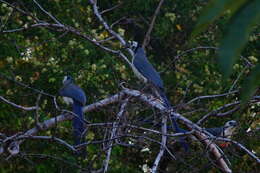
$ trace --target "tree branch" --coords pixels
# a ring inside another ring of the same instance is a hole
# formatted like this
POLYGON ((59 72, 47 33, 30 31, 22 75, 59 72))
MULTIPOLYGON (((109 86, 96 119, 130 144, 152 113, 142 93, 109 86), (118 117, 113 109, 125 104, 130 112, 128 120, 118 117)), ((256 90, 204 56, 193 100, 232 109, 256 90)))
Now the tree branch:
POLYGON ((150 35, 154 26, 156 18, 158 15, 161 7, 164 1, 165 0, 160 0, 159 4, 158 5, 152 18, 152 20, 149 26, 149 27, 148 31, 147 31, 142 44, 142 48, 145 48, 148 44, 150 40, 150 35))
POLYGON ((37 110, 37 106, 30 107, 26 107, 19 105, 16 104, 8 100, 1 96, 0 95, 0 100, 4 101, 4 102, 13 106, 20 109, 27 111, 37 110))
MULTIPOLYGON (((112 139, 116 136, 116 132, 117 128, 116 129, 116 124, 114 121, 110 137, 110 142, 108 144, 109 150, 108 148, 106 158, 103 164, 104 169, 104 173, 106 173, 108 170, 108 166, 111 154, 113 142, 112 139)), ((127 98, 122 104, 120 110, 117 115, 116 122, 118 122, 118 124, 125 111, 129 98, 127 98)))
POLYGON ((61 25, 62 25, 54 16, 47 11, 35 0, 32 1, 46 14, 54 21, 58 24, 61 25))

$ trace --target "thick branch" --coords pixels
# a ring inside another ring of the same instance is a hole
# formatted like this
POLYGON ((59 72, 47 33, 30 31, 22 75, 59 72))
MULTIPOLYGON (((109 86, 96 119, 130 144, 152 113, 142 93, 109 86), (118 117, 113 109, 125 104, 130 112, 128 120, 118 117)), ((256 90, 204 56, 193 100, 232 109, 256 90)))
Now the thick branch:
MULTIPOLYGON (((72 114, 68 113, 66 114, 62 114, 50 119, 43 121, 45 122, 39 123, 38 122, 38 126, 42 128, 35 127, 27 131, 22 135, 27 136, 32 136, 36 134, 40 131, 49 129, 53 127, 58 123, 68 120, 70 120, 75 116, 72 114)), ((121 98, 125 95, 121 92, 117 94, 116 94, 113 96, 102 100, 93 104, 84 107, 84 112, 94 111, 95 110, 108 105, 111 104, 115 103, 121 100, 121 98)), ((15 141, 9 145, 13 145, 19 147, 19 145, 24 141, 22 140, 18 140, 20 141, 15 141)), ((16 153, 16 154, 20 151, 14 153, 16 153)))
POLYGON ((217 146, 215 145, 217 144, 212 143, 212 141, 208 139, 208 137, 200 132, 195 132, 195 134, 198 138, 201 141, 208 147, 210 152, 215 156, 215 158, 219 164, 219 165, 223 171, 227 173, 231 173, 232 172, 223 158, 222 154, 219 151, 217 146))
MULTIPOLYGON (((202 140, 207 147, 210 143, 210 150, 211 152, 215 157, 218 161, 220 167, 226 172, 232 172, 222 157, 220 157, 221 155, 218 149, 215 144, 210 142, 206 137, 205 135, 209 136, 211 137, 212 135, 208 133, 200 127, 192 122, 181 115, 175 112, 170 112, 171 114, 171 116, 173 116, 178 119, 182 120, 182 121, 186 126, 195 131, 198 138, 202 140)), ((163 112, 167 112, 167 108, 164 107, 160 102, 150 98, 136 90, 132 90, 126 89, 123 91, 129 95, 131 95, 137 97, 141 100, 145 102, 151 106, 156 108, 162 111, 163 112)))

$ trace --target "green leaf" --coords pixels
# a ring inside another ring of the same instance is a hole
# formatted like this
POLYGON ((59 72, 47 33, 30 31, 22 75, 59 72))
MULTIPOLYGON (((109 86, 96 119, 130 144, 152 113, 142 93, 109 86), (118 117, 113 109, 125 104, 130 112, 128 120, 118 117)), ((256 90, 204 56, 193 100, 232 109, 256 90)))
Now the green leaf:
POLYGON ((252 31, 253 27, 260 19, 260 1, 258 0, 253 0, 241 9, 238 12, 235 16, 233 16, 229 25, 228 31, 225 35, 220 45, 219 54, 219 61, 221 69, 223 73, 226 77, 231 74, 232 68, 232 67, 242 50, 248 40, 250 32, 252 31))
POLYGON ((241 94, 242 100, 242 102, 245 103, 250 99, 256 90, 256 89, 260 87, 260 64, 258 64, 253 70, 251 73, 251 74, 246 80, 243 85, 242 92, 242 96, 241 94))
POLYGON ((222 15, 225 11, 229 10, 231 16, 244 4, 250 0, 213 0, 203 9, 202 14, 199 18, 198 22, 192 34, 192 37, 196 36, 200 33, 204 31, 213 21, 222 15))

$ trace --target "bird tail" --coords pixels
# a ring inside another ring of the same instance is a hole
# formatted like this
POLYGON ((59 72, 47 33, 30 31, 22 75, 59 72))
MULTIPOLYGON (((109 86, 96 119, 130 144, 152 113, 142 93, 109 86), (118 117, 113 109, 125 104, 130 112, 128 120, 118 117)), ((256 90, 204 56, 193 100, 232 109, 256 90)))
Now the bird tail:
MULTIPOLYGON (((172 107, 165 93, 161 88, 159 91, 159 93, 160 95, 163 100, 165 107, 169 109, 172 108, 172 107)), ((174 131, 177 133, 182 133, 187 132, 184 129, 180 128, 176 121, 177 120, 173 117, 171 117, 171 122, 174 128, 174 131)), ((189 147, 184 138, 185 137, 180 137, 179 141, 182 146, 185 150, 186 151, 188 151, 189 147)))
MULTIPOLYGON (((159 93, 160 95, 163 100, 164 104, 165 107, 169 109, 173 108, 172 107, 166 95, 165 96, 165 92, 161 89, 160 88, 159 93)), ((175 119, 176 118, 171 118, 172 124, 174 126, 174 130, 178 133, 182 132, 181 131, 181 130, 178 125, 175 119)))
POLYGON ((171 105, 163 89, 160 88, 159 90, 159 94, 160 96, 163 100, 164 106, 167 108, 171 108, 171 105))
MULTIPOLYGON (((179 127, 174 117, 172 117, 171 120, 175 128, 175 131, 178 133, 186 133, 187 131, 179 127)), ((185 141, 185 137, 179 137, 178 143, 179 141, 181 145, 185 150, 186 151, 190 150, 189 149, 189 146, 187 142, 185 141)))
POLYGON ((83 114, 82 105, 78 102, 74 100, 73 105, 73 111, 77 116, 78 117, 74 116, 73 121, 73 133, 75 141, 75 145, 78 145, 82 143, 83 141, 84 143, 84 138, 82 138, 82 135, 84 131, 84 125, 83 114))

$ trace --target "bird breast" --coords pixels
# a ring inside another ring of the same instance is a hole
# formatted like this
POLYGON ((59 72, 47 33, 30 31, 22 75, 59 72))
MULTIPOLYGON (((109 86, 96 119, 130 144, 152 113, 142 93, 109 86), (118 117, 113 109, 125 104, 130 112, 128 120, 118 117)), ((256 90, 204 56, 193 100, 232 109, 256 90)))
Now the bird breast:
POLYGON ((232 126, 227 128, 226 128, 224 132, 224 137, 228 138, 232 138, 231 137, 233 134, 236 128, 232 126))
POLYGON ((72 104, 73 104, 73 99, 68 97, 63 97, 64 102, 69 105, 72 104))
POLYGON ((135 68, 133 64, 131 65, 133 70, 133 71, 137 77, 145 83, 147 83, 147 78, 146 78, 135 68))

